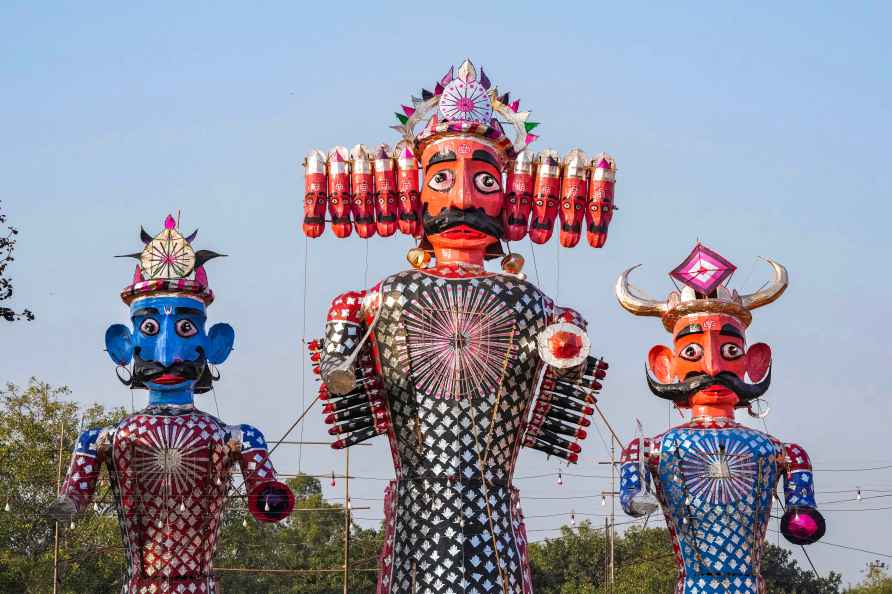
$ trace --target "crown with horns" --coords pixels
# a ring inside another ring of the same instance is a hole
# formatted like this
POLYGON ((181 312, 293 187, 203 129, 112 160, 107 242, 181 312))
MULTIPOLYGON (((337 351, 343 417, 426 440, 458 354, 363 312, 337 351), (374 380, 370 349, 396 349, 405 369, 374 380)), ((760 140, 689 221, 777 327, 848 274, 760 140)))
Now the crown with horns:
POLYGON ((190 297, 203 302, 207 306, 214 301, 214 293, 209 287, 204 265, 207 261, 224 255, 208 250, 195 251, 191 245, 197 236, 197 229, 186 237, 178 231, 178 224, 172 215, 168 215, 164 222, 164 229, 153 238, 141 226, 140 237, 146 247, 140 252, 118 256, 138 259, 132 283, 121 291, 121 298, 128 305, 138 299, 155 296, 181 296, 190 297))
POLYGON ((781 296, 788 286, 788 274, 785 267, 770 259, 764 259, 772 269, 773 277, 763 288, 751 294, 739 294, 725 285, 736 269, 734 265, 712 249, 698 242, 688 257, 670 273, 670 277, 684 285, 680 291, 672 291, 665 301, 649 299, 636 294, 629 280, 629 273, 640 265, 627 269, 617 280, 615 292, 621 306, 635 315, 661 317, 665 329, 672 332, 677 321, 687 315, 698 313, 724 313, 737 318, 746 328, 752 322, 751 310, 770 304, 781 296))

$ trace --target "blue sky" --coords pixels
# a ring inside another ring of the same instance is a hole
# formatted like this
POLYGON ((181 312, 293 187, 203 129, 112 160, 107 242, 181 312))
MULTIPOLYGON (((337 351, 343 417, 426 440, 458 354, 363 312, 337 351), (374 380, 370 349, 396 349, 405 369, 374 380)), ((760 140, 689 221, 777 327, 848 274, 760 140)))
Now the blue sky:
MULTIPOLYGON (((769 342, 776 356, 768 431, 807 447, 818 469, 855 469, 892 464, 888 450, 890 331, 889 229, 892 202, 888 144, 892 129, 887 6, 799 3, 730 6, 483 3, 466 10, 447 4, 203 3, 152 5, 6 2, 0 8, 0 154, 3 206, 21 233, 14 273, 17 305, 34 309, 38 321, 4 328, 0 348, 0 379, 24 383, 31 374, 72 388, 79 401, 129 406, 130 394, 118 384, 101 342, 107 324, 126 321, 126 309, 116 295, 130 277, 132 263, 110 257, 137 250, 139 225, 157 233, 167 212, 182 209, 183 228, 201 227, 197 246, 230 254, 207 267, 218 300, 210 309, 210 321, 228 321, 237 329, 236 349, 215 394, 224 420, 254 423, 276 440, 299 412, 311 381, 302 390, 301 337, 319 334, 328 300, 344 290, 360 288, 404 267, 407 238, 335 240, 329 236, 309 242, 300 235, 303 154, 315 147, 396 141, 392 111, 467 56, 540 120, 538 148, 609 150, 618 160, 617 212, 606 249, 536 247, 540 287, 589 318, 593 347, 613 363, 601 404, 625 439, 639 417, 649 433, 660 433, 668 422, 667 409, 645 389, 642 367, 648 347, 669 338, 656 320, 632 318, 616 305, 611 286, 623 268, 642 262, 635 284, 660 297, 673 288, 666 275, 699 238, 739 265, 731 285, 745 292, 759 288, 769 273, 755 258, 770 255, 790 268, 791 288, 779 302, 756 312, 749 339, 769 342)), ((887 498, 827 505, 829 522, 826 540, 889 554, 887 498)), ((603 513, 595 495, 608 485, 601 479, 566 476, 563 488, 550 477, 517 481, 527 496, 592 496, 581 499, 525 501, 526 515, 603 513)), ((892 470, 817 473, 820 502, 892 493, 892 470)), ((853 582, 872 555, 817 544, 809 551, 822 574, 834 568, 853 582)), ((374 478, 392 476, 383 440, 355 450, 352 463, 374 478)), ((326 473, 341 467, 343 455, 307 445, 301 463, 303 471, 326 473)), ((574 473, 603 475, 604 446, 593 434, 574 473)), ((383 480, 362 480, 350 486, 371 508, 366 517, 379 518, 383 480)), ((559 465, 530 450, 519 458, 519 476, 554 472, 559 465)), ((566 517, 528 518, 531 539, 546 538, 566 517)), ((298 470, 298 452, 284 447, 274 456, 282 472, 298 470)), ((304 439, 324 439, 321 415, 312 413, 304 429, 304 439)), ((201 406, 215 412, 213 398, 199 397, 201 406)), ((516 246, 532 262, 530 242, 516 246)))

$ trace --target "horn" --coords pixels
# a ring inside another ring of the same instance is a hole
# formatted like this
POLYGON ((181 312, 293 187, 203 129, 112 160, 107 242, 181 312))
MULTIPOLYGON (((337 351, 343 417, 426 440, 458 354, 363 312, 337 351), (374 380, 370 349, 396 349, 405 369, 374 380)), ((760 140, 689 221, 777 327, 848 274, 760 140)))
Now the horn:
POLYGON ((186 241, 191 244, 197 236, 198 232, 198 229, 195 229, 192 233, 185 238, 186 241))
POLYGON ((153 238, 149 233, 145 231, 145 230, 141 225, 140 232, 140 237, 144 244, 146 244, 150 243, 153 239, 153 238))
POLYGON ((636 315, 643 316, 651 316, 660 317, 667 312, 669 308, 666 302, 649 299, 644 298, 634 294, 629 284, 628 277, 632 270, 640 266, 640 264, 626 270, 618 279, 615 288, 615 292, 618 300, 621 306, 628 311, 636 315))
POLYGON ((741 305, 748 310, 752 310, 771 303, 780 297, 784 292, 788 285, 788 274, 786 268, 782 265, 770 259, 766 258, 764 259, 772 268, 774 277, 768 285, 762 289, 751 294, 746 294, 741 296, 741 305))
POLYGON ((225 255, 221 254, 208 250, 200 250, 195 253, 195 268, 201 267, 207 262, 212 259, 218 257, 225 257, 225 255))
POLYGON ((119 255, 115 256, 117 258, 134 258, 139 260, 142 256, 142 252, 138 252, 140 253, 135 253, 119 255))

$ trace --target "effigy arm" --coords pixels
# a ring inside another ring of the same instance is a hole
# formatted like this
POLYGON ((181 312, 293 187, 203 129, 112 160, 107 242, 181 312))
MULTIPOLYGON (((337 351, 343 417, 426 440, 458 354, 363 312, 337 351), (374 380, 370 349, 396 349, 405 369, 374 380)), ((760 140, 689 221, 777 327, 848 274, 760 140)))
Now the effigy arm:
POLYGON ((240 468, 245 482, 248 499, 248 510, 260 522, 276 522, 285 518, 291 513, 295 502, 294 494, 288 486, 277 480, 276 473, 269 456, 267 444, 261 431, 251 425, 243 424, 230 428, 229 443, 237 455, 240 468))
POLYGON ((59 496, 46 512, 49 516, 59 521, 68 521, 77 513, 84 511, 94 496, 102 464, 107 453, 111 431, 104 428, 85 430, 80 434, 74 448, 66 475, 59 492, 59 496))
POLYGON ((640 517, 651 513, 657 509, 658 505, 655 496, 650 493, 650 484, 651 478, 647 462, 654 444, 650 439, 635 439, 624 449, 621 456, 620 477, 620 501, 624 511, 634 517, 640 517))
POLYGON ((802 447, 796 444, 784 444, 784 492, 786 511, 781 519, 781 531, 787 540, 795 544, 811 544, 817 541, 824 535, 826 528, 824 517, 817 510, 817 505, 815 500, 812 467, 808 455, 802 447))

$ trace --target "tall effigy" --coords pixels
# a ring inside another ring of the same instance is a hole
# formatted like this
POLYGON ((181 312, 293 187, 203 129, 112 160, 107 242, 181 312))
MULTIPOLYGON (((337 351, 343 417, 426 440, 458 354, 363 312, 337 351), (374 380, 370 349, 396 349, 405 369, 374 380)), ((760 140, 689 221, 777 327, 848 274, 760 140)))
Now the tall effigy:
POLYGON ((605 153, 591 161, 577 148, 563 158, 549 149, 536 155, 527 148, 536 126, 508 93, 499 93, 484 72, 467 61, 451 70, 397 115, 402 139, 393 151, 384 144, 371 151, 360 145, 307 155, 304 233, 313 238, 324 232, 327 210, 335 236, 389 236, 399 231, 419 240, 407 256, 413 268, 389 276, 369 289, 344 293, 333 301, 325 326, 325 338, 310 345, 324 383, 321 393, 335 448, 344 448, 383 433, 389 440, 396 477, 385 489, 385 541, 379 559, 378 594, 532 593, 524 524, 512 476, 523 445, 575 463, 607 364, 591 356, 585 321, 577 312, 559 306, 521 274, 522 256, 503 252, 501 240, 518 241, 527 235, 539 245, 550 239, 558 219, 560 244, 572 248, 585 232, 592 247, 603 247, 614 208, 615 162, 605 153), (502 273, 485 271, 484 261, 502 256, 502 273), (503 124, 515 133, 512 141, 503 124))
POLYGON ((783 534, 793 544, 812 544, 825 533, 825 521, 816 508, 812 468, 805 449, 736 422, 735 409, 748 409, 755 417, 764 415, 751 407, 769 388, 771 373, 771 351, 767 343, 746 344, 745 332, 753 317, 750 311, 773 302, 784 292, 789 282, 785 267, 768 259, 774 277, 762 290, 743 296, 725 286, 735 267, 719 254, 699 243, 690 254, 670 275, 684 287, 671 293, 665 302, 639 297, 629 283, 630 268, 617 280, 616 293, 621 305, 635 315, 660 317, 666 330, 672 333, 675 347, 653 346, 648 355, 648 385, 655 395, 691 412, 691 421, 674 427, 657 437, 636 439, 622 452, 620 497, 625 512, 640 517, 662 507, 674 548, 678 573, 675 594, 766 594, 766 586, 760 572, 764 543, 778 481, 783 480, 785 501, 780 527, 783 534))
POLYGON ((94 495, 103 464, 107 469, 124 543, 128 569, 122 594, 184 593, 219 593, 212 564, 232 472, 237 463, 243 476, 249 511, 260 522, 276 522, 288 516, 294 505, 292 490, 277 480, 262 432, 248 424, 230 425, 194 406, 194 395, 209 391, 216 377, 209 366, 224 363, 233 347, 234 331, 228 324, 216 324, 205 331, 206 309, 214 300, 203 264, 220 254, 191 247, 198 231, 183 237, 173 216, 167 216, 162 232, 153 237, 141 229, 145 249, 129 256, 139 259, 132 283, 121 292, 122 300, 129 305, 133 329, 117 323, 108 328, 105 337, 107 352, 118 367, 118 377, 131 388, 148 389, 148 406, 111 427, 89 429, 79 436, 58 500, 49 510, 50 515, 65 522, 86 509, 94 495))

